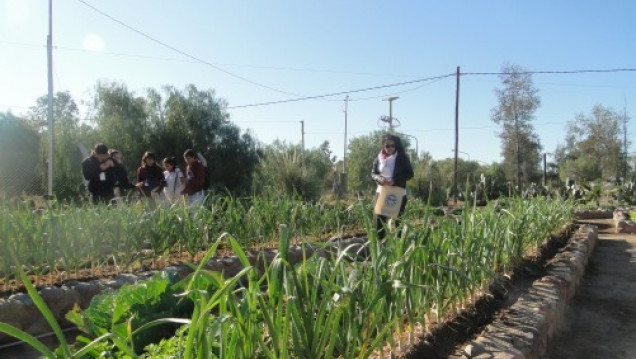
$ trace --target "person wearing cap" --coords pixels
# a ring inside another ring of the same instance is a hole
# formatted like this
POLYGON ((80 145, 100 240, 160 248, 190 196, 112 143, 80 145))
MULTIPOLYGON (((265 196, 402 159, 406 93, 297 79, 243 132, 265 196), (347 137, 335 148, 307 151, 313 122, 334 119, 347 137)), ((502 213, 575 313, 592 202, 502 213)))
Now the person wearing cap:
POLYGON ((91 195, 94 204, 105 203, 109 203, 114 197, 114 189, 117 179, 115 168, 115 163, 110 157, 108 153, 108 148, 104 143, 99 143, 95 145, 90 156, 84 160, 81 164, 83 176, 88 182, 88 189, 91 195))

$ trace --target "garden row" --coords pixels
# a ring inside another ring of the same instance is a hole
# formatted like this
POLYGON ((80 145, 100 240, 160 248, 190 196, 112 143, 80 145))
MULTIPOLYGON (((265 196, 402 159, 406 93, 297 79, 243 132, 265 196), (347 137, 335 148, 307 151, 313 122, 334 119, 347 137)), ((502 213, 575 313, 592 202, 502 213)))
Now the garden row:
POLYGON ((363 212, 356 208, 348 209, 344 203, 328 204, 303 202, 297 199, 210 197, 206 206, 194 210, 181 206, 152 208, 144 207, 142 203, 110 207, 92 206, 77 207, 46 203, 39 205, 31 201, 14 203, 0 202, 0 289, 6 292, 15 289, 11 284, 15 271, 8 256, 9 249, 15 253, 27 273, 33 276, 36 285, 58 284, 65 280, 107 276, 144 269, 157 269, 184 258, 192 261, 200 251, 207 249, 223 232, 232 233, 244 248, 256 248, 277 242, 279 224, 287 222, 296 240, 302 238, 303 242, 324 238, 330 234, 363 230, 363 212))
MULTIPOLYGON (((86 333, 73 347, 63 342, 57 353, 45 352, 48 357, 93 357, 124 354, 130 357, 146 357, 293 358, 367 358, 387 343, 395 345, 395 333, 414 332, 419 326, 425 328, 460 310, 498 274, 508 272, 528 251, 541 245, 553 231, 572 220, 572 204, 566 201, 533 200, 511 200, 505 208, 492 204, 483 209, 465 208, 461 217, 431 219, 430 211, 422 210, 421 225, 408 225, 406 230, 391 234, 382 242, 370 227, 370 216, 365 216, 368 238, 363 245, 353 244, 331 256, 306 256, 295 266, 289 256, 290 236, 287 225, 281 227, 278 252, 271 262, 263 261, 261 266, 243 250, 241 243, 230 236, 220 236, 213 244, 197 268, 184 279, 175 281, 166 276, 159 276, 143 283, 124 287, 120 291, 94 297, 88 310, 73 310, 67 317, 86 333), (221 244, 229 247, 244 267, 233 275, 204 269, 221 244), (359 262, 355 252, 365 251, 368 257, 359 262)), ((34 299, 37 303, 37 294, 29 284, 34 299)))

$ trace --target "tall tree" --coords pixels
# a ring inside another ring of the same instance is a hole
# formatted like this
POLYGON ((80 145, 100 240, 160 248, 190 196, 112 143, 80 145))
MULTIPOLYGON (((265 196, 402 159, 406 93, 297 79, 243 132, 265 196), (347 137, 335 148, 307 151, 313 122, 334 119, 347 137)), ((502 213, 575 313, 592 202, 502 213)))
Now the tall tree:
POLYGON ((514 181, 519 189, 523 183, 538 180, 539 174, 540 153, 542 148, 538 137, 531 122, 534 118, 534 114, 541 101, 537 90, 533 84, 532 75, 518 65, 507 65, 502 70, 501 80, 503 87, 494 89, 499 104, 491 110, 491 120, 502 127, 499 136, 502 141, 503 166, 508 180, 514 181))
POLYGON ((571 178, 580 181, 586 181, 602 179, 610 179, 618 180, 624 160, 622 156, 621 123, 622 117, 614 110, 601 105, 597 105, 592 108, 590 115, 579 114, 568 124, 565 147, 561 147, 557 150, 560 167, 560 172, 562 176, 571 178))

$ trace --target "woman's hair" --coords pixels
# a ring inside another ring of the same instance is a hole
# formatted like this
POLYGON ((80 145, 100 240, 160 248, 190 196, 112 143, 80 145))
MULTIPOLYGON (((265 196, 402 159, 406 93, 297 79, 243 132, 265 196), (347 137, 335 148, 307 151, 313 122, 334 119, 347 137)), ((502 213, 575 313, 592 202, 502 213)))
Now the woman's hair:
POLYGON ((173 166, 173 171, 176 170, 176 159, 174 156, 170 156, 163 159, 163 164, 169 164, 173 166))
POLYGON ((142 157, 142 166, 146 165, 146 159, 150 158, 156 161, 156 157, 154 153, 149 151, 146 151, 142 157))
POLYGON ((189 149, 184 152, 184 157, 189 157, 193 158, 198 159, 197 153, 192 149, 189 149))
POLYGON ((387 134, 383 137, 382 141, 382 145, 384 145, 389 140, 394 142, 395 146, 396 153, 401 155, 405 155, 405 151, 401 140, 398 136, 391 134, 387 134))

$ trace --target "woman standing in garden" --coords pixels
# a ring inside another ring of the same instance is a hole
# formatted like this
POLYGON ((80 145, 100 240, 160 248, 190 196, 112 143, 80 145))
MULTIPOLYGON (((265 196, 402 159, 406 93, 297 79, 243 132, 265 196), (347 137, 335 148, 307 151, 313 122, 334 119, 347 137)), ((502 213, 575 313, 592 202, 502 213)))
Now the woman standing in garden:
POLYGON ((186 175, 187 173, 187 179, 185 187, 182 193, 187 196, 187 203, 191 206, 203 203, 205 196, 204 192, 205 176, 205 169, 203 165, 199 160, 197 153, 191 149, 187 149, 184 154, 184 159, 187 164, 186 175))
POLYGON ((163 160, 165 184, 163 191, 167 204, 172 204, 176 203, 180 199, 181 194, 185 187, 186 181, 185 177, 183 173, 176 165, 176 157, 167 157, 163 160))
POLYGON ((148 151, 143 154, 141 166, 138 168, 137 175, 137 186, 140 190, 143 197, 149 197, 155 200, 165 183, 163 170, 156 162, 156 157, 154 153, 148 151))
MULTIPOLYGON (((406 190, 406 182, 412 178, 414 174, 409 158, 406 154, 400 138, 392 134, 388 134, 383 137, 381 150, 374 160, 371 175, 374 180, 378 185, 374 199, 374 206, 384 186, 398 188, 398 196, 401 196, 401 204, 399 210, 398 219, 403 213, 407 203, 406 190)), ((383 215, 377 214, 376 219, 376 227, 379 239, 385 238, 388 217, 383 215)), ((396 228, 399 228, 400 221, 396 219, 396 228)))

